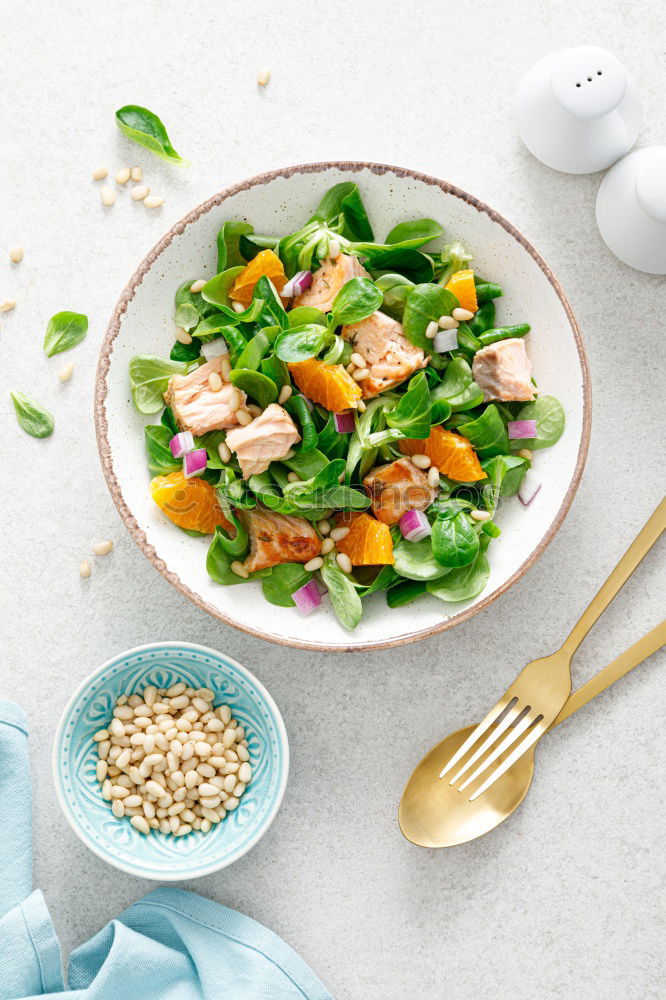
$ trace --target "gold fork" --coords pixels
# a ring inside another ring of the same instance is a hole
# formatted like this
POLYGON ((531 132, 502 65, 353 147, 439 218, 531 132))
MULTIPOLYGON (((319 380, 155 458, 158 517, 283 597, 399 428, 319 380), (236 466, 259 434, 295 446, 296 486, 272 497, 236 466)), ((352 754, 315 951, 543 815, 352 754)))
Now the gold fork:
POLYGON ((664 499, 625 553, 580 618, 561 648, 551 655, 537 659, 527 665, 507 691, 444 766, 439 775, 440 779, 449 774, 486 732, 491 731, 450 779, 449 784, 462 792, 485 773, 500 758, 499 763, 469 797, 472 802, 489 788, 544 735, 561 711, 571 692, 571 660, 579 645, 666 528, 666 499, 664 499), (512 751, 504 756, 512 746, 512 751))

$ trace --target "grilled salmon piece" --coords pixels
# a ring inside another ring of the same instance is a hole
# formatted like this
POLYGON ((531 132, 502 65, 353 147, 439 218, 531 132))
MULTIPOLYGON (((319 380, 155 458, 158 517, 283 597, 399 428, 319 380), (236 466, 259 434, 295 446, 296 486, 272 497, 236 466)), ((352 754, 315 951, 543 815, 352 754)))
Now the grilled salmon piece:
POLYGON ((272 403, 254 420, 249 425, 237 428, 227 434, 226 441, 228 447, 236 453, 244 479, 267 470, 271 462, 285 457, 292 446, 301 439, 297 429, 290 415, 278 404, 272 403))
POLYGON ((411 509, 424 510, 436 499, 437 491, 428 484, 427 475, 419 469, 407 458, 402 458, 389 464, 373 468, 363 480, 363 484, 371 498, 373 512, 378 520, 389 525, 397 523, 405 512, 411 509))
POLYGON ((484 393, 484 401, 498 400, 503 401, 530 401, 534 399, 534 389, 531 379, 532 365, 527 353, 524 341, 519 338, 509 338, 483 348, 475 354, 472 366, 473 377, 484 393))
POLYGON ((399 384, 423 366, 425 361, 424 352, 413 344, 405 337, 400 323, 380 311, 376 311, 370 316, 358 323, 342 327, 342 335, 365 360, 370 371, 370 376, 360 382, 363 398, 367 399, 399 384))
POLYGON ((211 373, 216 373, 222 377, 221 367, 223 356, 219 356, 209 361, 187 375, 173 375, 164 396, 165 401, 171 408, 180 431, 191 431, 193 435, 200 436, 208 432, 237 426, 236 410, 246 402, 246 394, 229 383, 225 383, 219 391, 213 391, 208 384, 208 378, 211 373))
POLYGON ((239 510, 238 517, 249 535, 250 541, 250 552, 243 563, 248 572, 254 572, 288 562, 306 563, 319 554, 321 543, 312 525, 304 518, 279 514, 258 507, 255 511, 239 510))
POLYGON ((307 290, 293 300, 294 307, 301 306, 308 306, 316 308, 323 312, 329 312, 332 308, 334 299, 343 286, 354 277, 369 277, 368 273, 354 255, 339 254, 335 259, 328 258, 324 260, 319 269, 313 273, 311 285, 307 290))

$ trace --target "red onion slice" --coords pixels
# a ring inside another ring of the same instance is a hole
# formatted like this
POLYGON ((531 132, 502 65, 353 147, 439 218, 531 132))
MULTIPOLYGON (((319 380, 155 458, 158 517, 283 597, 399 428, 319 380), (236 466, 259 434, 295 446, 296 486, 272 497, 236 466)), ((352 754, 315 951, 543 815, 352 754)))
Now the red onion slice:
POLYGON ((310 271, 303 271, 299 272, 290 279, 280 292, 280 296, 288 298, 297 296, 303 293, 312 284, 312 275, 310 271))
POLYGON ((297 607, 303 616, 309 614, 322 604, 318 585, 316 579, 312 578, 308 583, 293 593, 292 597, 297 607))
POLYGON ((169 442, 169 447, 174 458, 181 458, 187 453, 194 450, 194 440, 191 431, 185 431, 176 434, 169 442))
POLYGON ((345 434, 352 433, 355 429, 354 414, 350 411, 349 411, 338 414, 334 414, 334 421, 337 432, 341 434, 345 434))
POLYGON ((409 510, 402 515, 399 522, 399 526, 403 536, 407 541, 414 542, 419 541, 427 537, 431 534, 431 527, 427 517, 424 512, 415 510, 409 510))
POLYGON ((540 490, 542 485, 531 473, 529 469, 518 491, 518 497, 523 506, 527 507, 534 499, 540 490))
POLYGON ((190 478, 201 475, 205 470, 207 466, 207 454, 206 449, 197 449, 187 453, 183 457, 183 471, 185 478, 190 478))
POLYGON ((524 439, 534 439, 537 435, 537 424, 536 420, 518 420, 508 422, 508 433, 509 439, 515 440, 524 439))
POLYGON ((458 338, 456 329, 450 330, 439 330, 435 335, 433 342, 434 350, 438 353, 445 353, 458 349, 458 338))

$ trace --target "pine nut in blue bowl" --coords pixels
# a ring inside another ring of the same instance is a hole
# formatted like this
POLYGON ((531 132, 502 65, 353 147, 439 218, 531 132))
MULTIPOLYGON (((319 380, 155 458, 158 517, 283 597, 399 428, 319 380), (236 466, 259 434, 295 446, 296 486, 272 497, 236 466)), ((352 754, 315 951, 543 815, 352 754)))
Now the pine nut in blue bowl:
POLYGON ((164 642, 133 648, 112 658, 82 683, 66 707, 55 734, 52 763, 56 791, 64 814, 77 836, 100 858, 130 874, 158 881, 175 881, 200 877, 232 864, 250 850, 268 830, 280 807, 288 779, 289 755, 287 735, 280 712, 268 692, 247 669, 218 651, 190 643, 164 642))

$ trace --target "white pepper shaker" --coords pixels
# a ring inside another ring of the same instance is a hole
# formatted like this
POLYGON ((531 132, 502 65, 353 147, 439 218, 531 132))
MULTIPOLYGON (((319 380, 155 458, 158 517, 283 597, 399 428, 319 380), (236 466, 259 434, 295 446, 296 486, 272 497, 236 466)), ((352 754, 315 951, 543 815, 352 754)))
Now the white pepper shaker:
POLYGON ((635 269, 653 274, 666 274, 666 145, 641 148, 634 151, 617 162, 604 178, 598 192, 596 204, 596 216, 600 234, 611 251, 622 261, 635 269))
POLYGON ((630 150, 637 138, 641 121, 641 107, 636 86, 624 67, 614 55, 600 47, 587 45, 550 53, 529 70, 520 85, 515 101, 515 117, 520 136, 531 153, 549 167, 568 173, 581 174, 605 169, 630 150))

